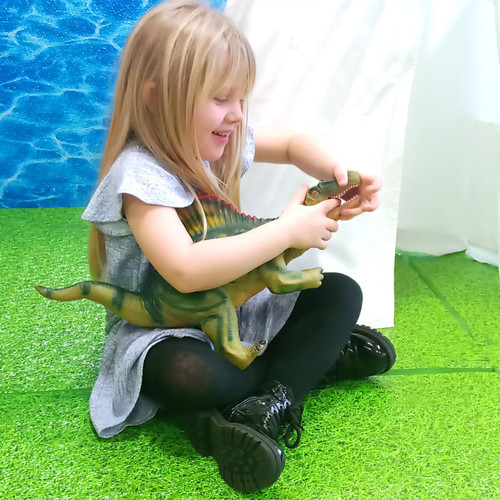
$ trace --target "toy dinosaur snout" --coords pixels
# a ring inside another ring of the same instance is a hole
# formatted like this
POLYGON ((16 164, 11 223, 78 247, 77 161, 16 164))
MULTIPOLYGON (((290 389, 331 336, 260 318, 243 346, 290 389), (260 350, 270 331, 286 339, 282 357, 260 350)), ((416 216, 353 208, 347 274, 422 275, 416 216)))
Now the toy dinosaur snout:
POLYGON ((348 171, 348 182, 346 186, 339 186, 336 180, 326 181, 321 181, 315 186, 309 189, 304 202, 305 205, 313 205, 325 200, 335 198, 341 200, 342 203, 347 203, 359 195, 359 187, 361 180, 359 174, 353 171, 348 171))

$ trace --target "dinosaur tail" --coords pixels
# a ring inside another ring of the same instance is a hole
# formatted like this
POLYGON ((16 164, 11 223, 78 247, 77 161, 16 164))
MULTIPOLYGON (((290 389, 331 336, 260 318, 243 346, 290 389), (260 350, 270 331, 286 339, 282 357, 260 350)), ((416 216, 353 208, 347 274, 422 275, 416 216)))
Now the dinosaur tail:
POLYGON ((35 286, 35 289, 43 296, 52 300, 60 301, 64 302, 85 299, 98 303, 104 306, 119 317, 131 323, 141 326, 151 327, 152 326, 158 326, 151 316, 147 309, 147 304, 138 294, 107 283, 95 281, 84 281, 65 288, 49 288, 41 286, 35 286))

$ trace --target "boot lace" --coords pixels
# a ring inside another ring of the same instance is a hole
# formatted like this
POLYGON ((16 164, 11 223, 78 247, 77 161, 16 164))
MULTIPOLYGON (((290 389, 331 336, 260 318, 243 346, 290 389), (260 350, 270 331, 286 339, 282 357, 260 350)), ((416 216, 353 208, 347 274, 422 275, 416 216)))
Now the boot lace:
POLYGON ((303 429, 302 423, 303 405, 294 405, 288 407, 285 413, 285 421, 286 427, 285 432, 283 438, 286 448, 295 448, 299 445, 301 438, 301 433, 303 429), (296 436, 294 441, 290 441, 294 431, 296 436))
POLYGON ((282 386, 271 391, 276 398, 275 402, 270 406, 270 411, 265 414, 262 424, 264 428, 268 429, 269 433, 277 437, 281 431, 283 435, 283 440, 287 448, 295 448, 299 445, 301 438, 301 433, 303 429, 302 423, 303 405, 293 404, 287 396, 282 391, 282 386), (295 433, 295 440, 291 439, 295 433))

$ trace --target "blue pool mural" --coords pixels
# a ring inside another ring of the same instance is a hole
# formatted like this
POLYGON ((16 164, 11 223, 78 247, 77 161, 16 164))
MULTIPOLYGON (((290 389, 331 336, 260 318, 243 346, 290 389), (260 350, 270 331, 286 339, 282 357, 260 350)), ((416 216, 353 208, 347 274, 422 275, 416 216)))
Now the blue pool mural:
MULTIPOLYGON (((105 137, 106 125, 120 53, 129 32, 137 20, 146 11, 160 2, 155 0, 3 0, 0 8, 0 208, 83 206, 87 203, 95 186, 100 155, 105 137)), ((210 0, 212 7, 223 10, 227 0, 210 0)))

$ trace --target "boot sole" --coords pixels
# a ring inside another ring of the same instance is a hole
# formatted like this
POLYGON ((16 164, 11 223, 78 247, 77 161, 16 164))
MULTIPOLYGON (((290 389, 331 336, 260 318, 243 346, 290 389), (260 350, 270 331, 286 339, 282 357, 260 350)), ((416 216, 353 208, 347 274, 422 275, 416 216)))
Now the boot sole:
POLYGON ((393 345, 388 338, 384 336, 381 332, 375 329, 369 327, 365 325, 356 325, 353 329, 353 333, 359 333, 373 341, 379 343, 383 346, 387 353, 388 357, 388 363, 385 369, 378 374, 386 373, 394 364, 396 360, 396 354, 395 349, 393 345))
POLYGON ((283 452, 276 442, 264 435, 245 425, 229 422, 223 418, 219 411, 198 412, 185 430, 187 436, 196 451, 202 456, 213 456, 218 465, 220 476, 233 489, 243 493, 251 493, 266 488, 278 480, 284 467, 285 459, 283 452))

